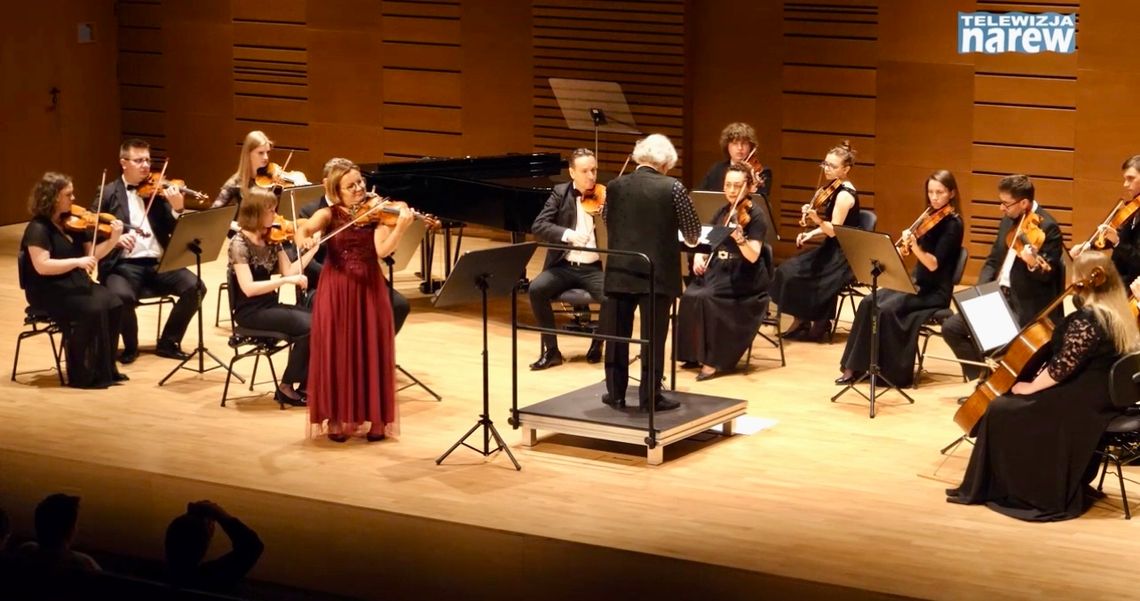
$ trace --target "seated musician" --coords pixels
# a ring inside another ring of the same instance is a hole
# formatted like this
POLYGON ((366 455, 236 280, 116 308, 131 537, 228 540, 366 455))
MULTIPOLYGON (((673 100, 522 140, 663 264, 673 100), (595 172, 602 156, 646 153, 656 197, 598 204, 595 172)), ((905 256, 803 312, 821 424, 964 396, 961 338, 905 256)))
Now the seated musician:
POLYGON ((768 220, 763 209, 748 201, 748 191, 753 188, 752 169, 745 163, 732 163, 725 174, 724 191, 727 203, 713 217, 709 224, 716 226, 735 226, 731 235, 709 254, 698 253, 694 256, 693 272, 697 276, 680 297, 677 326, 677 358, 685 362, 684 367, 702 367, 695 380, 703 381, 734 369, 756 334, 769 306, 768 289, 772 266, 762 258, 762 248, 768 228, 768 220))
MULTIPOLYGON (((761 165, 757 155, 758 143, 755 131, 751 125, 741 122, 729 123, 722 131, 720 138, 720 146, 726 158, 713 164, 708 170, 698 190, 709 191, 722 191, 726 172, 731 164, 746 161, 755 166, 761 165)), ((767 198, 769 196, 772 173, 771 169, 762 165, 750 192, 758 192, 767 198)))
POLYGON ((990 401, 975 430, 977 438, 961 485, 947 491, 949 503, 985 504, 991 509, 1016 518, 1033 521, 1055 521, 1079 517, 1095 499, 1095 492, 1088 485, 1099 468, 1094 452, 1108 423, 1125 408, 1112 406, 1109 392, 1110 368, 1122 354, 1140 349, 1140 334, 1127 303, 1124 286, 1109 257, 1101 251, 1085 251, 1074 261, 1072 281, 1091 279, 1089 286, 1077 289, 1075 303, 1080 308, 1064 318, 1053 333, 1048 364, 1037 373, 1023 373, 1010 392, 990 401), (1098 281, 1093 272, 1097 270, 1103 274, 1098 281))
MULTIPOLYGON (((1106 249, 1111 249, 1112 261, 1127 286, 1140 277, 1140 210, 1135 210, 1118 228, 1107 224, 1100 225, 1097 230, 1103 233, 1106 249)), ((1122 163, 1124 200, 1140 204, 1140 155, 1134 155, 1122 163)), ((1093 244, 1096 237, 1095 233, 1090 239, 1070 249, 1070 254, 1074 259, 1089 247, 1096 248, 1093 244)), ((1136 208, 1126 203, 1121 209, 1126 211, 1136 208)))
POLYGON ((812 203, 803 205, 801 223, 813 228, 798 235, 795 246, 801 247, 810 240, 821 235, 825 238, 822 245, 784 261, 776 270, 770 290, 771 297, 780 307, 782 312, 794 316, 793 324, 781 335, 785 338, 821 342, 829 335, 839 293, 854 277, 835 235, 834 225, 859 227, 860 206, 856 190, 847 177, 854 164, 854 151, 845 141, 830 150, 820 166, 829 185, 817 191, 812 203))
MULTIPOLYGON (((885 289, 877 290, 877 302, 880 312, 878 350, 878 364, 887 382, 899 388, 912 384, 919 329, 937 310, 949 307, 954 285, 954 273, 962 245, 964 230, 962 221, 958 214, 959 198, 958 186, 952 173, 941 169, 931 174, 925 183, 927 219, 938 221, 918 239, 909 228, 903 232, 900 242, 918 260, 912 274, 918 293, 913 295, 885 289)), ((835 380, 836 384, 845 385, 857 380, 868 370, 870 362, 872 302, 865 296, 858 307, 840 363, 843 374, 835 380)))
MULTIPOLYGON (((325 258, 325 247, 320 245, 315 256, 304 265, 304 273, 308 279, 308 291, 306 295, 306 304, 310 304, 317 287, 325 258)), ((399 333, 411 310, 410 303, 406 297, 392 286, 390 290, 395 332, 399 333)), ((328 200, 326 196, 321 197, 297 208, 298 223, 302 223, 311 218, 321 208, 334 206, 328 200)), ((322 174, 322 185, 326 184, 330 170, 336 167, 346 170, 353 166, 352 162, 344 158, 334 157, 325 163, 322 174)))
POLYGON ((245 191, 258 185, 258 179, 279 194, 282 184, 295 185, 308 183, 303 173, 299 171, 286 172, 278 171, 280 167, 270 162, 269 155, 274 143, 262 131, 254 130, 247 134, 242 144, 237 171, 226 180, 210 208, 217 208, 230 205, 239 205, 245 191), (271 165, 275 169, 270 173, 271 165))
MULTIPOLYGON (((590 149, 580 148, 572 152, 569 162, 569 172, 572 181, 556 185, 531 228, 536 237, 545 242, 566 244, 579 247, 597 248, 593 216, 582 206, 583 193, 594 191, 597 177, 597 160, 590 149)), ((599 254, 591 251, 567 251, 548 248, 543 270, 530 284, 528 292, 531 306, 539 327, 554 328, 555 323, 551 300, 571 288, 585 289, 598 303, 603 300, 604 275, 599 254)), ((533 370, 542 370, 562 364, 563 358, 558 347, 556 335, 543 333, 540 358, 529 366, 533 370)), ((586 355, 588 363, 598 363, 601 359, 601 340, 593 340, 586 355)))
MULTIPOLYGON (((280 332, 291 337, 293 342, 287 365, 274 396, 280 405, 305 406, 307 401, 299 391, 304 389, 307 379, 311 315, 305 307, 281 304, 278 299, 278 291, 283 285, 292 284, 304 291, 308 281, 301 271, 303 260, 290 261, 282 247, 285 236, 270 237, 270 229, 273 225, 278 201, 272 191, 260 188, 248 189, 238 212, 239 232, 231 239, 228 250, 229 263, 235 285, 232 293, 234 300, 233 314, 236 322, 244 327, 280 332), (281 278, 270 278, 274 272, 282 274, 281 278)), ((307 254, 308 259, 317 251, 315 246, 307 254)))
POLYGON ((110 232, 102 234, 92 252, 92 235, 83 226, 72 232, 66 226, 74 199, 74 187, 70 177, 49 171, 34 186, 29 198, 28 208, 33 217, 27 224, 20 246, 25 264, 19 266, 24 275, 25 294, 30 305, 46 311, 62 328, 67 368, 67 386, 79 388, 103 388, 129 378, 117 370, 114 357, 123 311, 121 300, 90 277, 99 260, 117 246, 124 224, 117 219, 109 225, 110 232))
MULTIPOLYGON (((1035 202, 1035 188, 1030 178, 1024 175, 1011 175, 1003 178, 998 185, 999 206, 1003 217, 1000 223, 996 239, 977 279, 978 285, 997 280, 1020 326, 1027 324, 1060 293, 1064 286, 1064 269, 1061 261, 1062 234, 1054 218, 1035 202), (1013 233, 1029 215, 1037 215, 1040 219, 1039 229, 1044 233, 1044 240, 1039 249, 1030 244, 1020 245, 1021 251, 1011 252, 1011 245, 1016 245, 1016 237, 1013 233)), ((944 339, 957 358, 980 363, 983 357, 972 339, 968 326, 961 314, 956 314, 943 323, 942 332, 944 339)), ((962 370, 968 381, 980 377, 986 370, 981 366, 963 363, 962 370)))
MULTIPOLYGON (((101 211, 113 214, 130 229, 121 236, 117 248, 100 264, 100 272, 106 274, 104 283, 124 304, 122 331, 123 350, 119 357, 120 363, 129 364, 138 358, 138 325, 135 311, 141 292, 145 288, 156 294, 179 296, 157 341, 155 355, 166 358, 184 360, 190 356, 180 348, 180 343, 206 289, 189 269, 184 268, 159 274, 158 266, 165 247, 170 241, 177 219, 184 209, 184 196, 178 188, 170 187, 151 198, 141 198, 137 187, 151 176, 150 144, 140 139, 127 139, 120 147, 120 162, 122 177, 108 183, 103 192, 101 211)), ((90 207, 94 210, 100 203, 96 202, 90 207)))

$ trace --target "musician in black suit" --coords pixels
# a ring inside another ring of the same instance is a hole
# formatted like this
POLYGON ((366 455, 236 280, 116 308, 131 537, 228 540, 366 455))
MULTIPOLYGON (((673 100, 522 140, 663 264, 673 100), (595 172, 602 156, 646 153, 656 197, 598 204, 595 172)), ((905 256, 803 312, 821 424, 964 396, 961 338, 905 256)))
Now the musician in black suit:
MULTIPOLYGON (((1134 213, 1116 228, 1104 223, 1098 226, 1098 230, 1103 231, 1107 249, 1111 248, 1111 259, 1125 284, 1129 285, 1140 281, 1140 211, 1134 213)), ((1134 155, 1124 161, 1121 167, 1123 174, 1123 197, 1127 202, 1140 197, 1140 155, 1134 155)), ((1092 238, 1090 240, 1074 246, 1069 252, 1074 259, 1085 250, 1089 249, 1092 238)))
MULTIPOLYGON (((1064 268, 1061 257, 1063 248, 1061 231, 1055 219, 1035 202, 1035 187, 1026 175, 1012 175, 1003 178, 998 184, 998 196, 1003 217, 1000 223, 998 234, 976 283, 983 284, 997 280, 1020 326, 1025 326, 1061 293, 1064 287, 1064 268), (1045 240, 1036 252, 1028 243, 1018 252, 1012 252, 1006 235, 1015 228, 1031 213, 1041 217, 1040 229, 1045 233, 1045 240)), ((958 358, 978 362, 982 361, 982 357, 971 337, 968 327, 960 313, 944 321, 942 332, 944 339, 958 358)), ((963 373, 969 379, 979 378, 985 370, 979 366, 962 364, 963 373)))
MULTIPOLYGON (((669 310, 673 301, 681 292, 680 254, 678 230, 689 247, 696 247, 700 236, 701 224, 688 192, 680 182, 666 174, 677 162, 676 150, 668 138, 660 134, 653 134, 638 142, 631 156, 637 167, 633 173, 613 181, 607 188, 607 200, 602 211, 609 235, 609 249, 644 253, 653 262, 652 296, 650 290, 649 266, 639 257, 614 254, 607 259, 604 290, 606 296, 602 320, 607 334, 625 337, 631 336, 635 308, 641 315, 641 339, 651 339, 652 345, 642 345, 641 376, 639 398, 641 410, 648 410, 651 402, 658 411, 678 408, 680 404, 660 393, 669 310), (654 377, 649 375, 652 364, 654 377), (654 328, 650 328, 650 314, 654 328)), ((624 407, 628 376, 628 343, 608 343, 605 350, 606 393, 601 401, 615 408, 624 407)))
MULTIPOLYGON (((308 279, 308 287, 301 304, 308 306, 315 294, 326 252, 323 245, 305 266, 304 273, 308 279)), ((410 304, 407 298, 393 287, 390 282, 391 300, 395 333, 398 334, 410 312, 410 304)), ((311 218, 321 207, 332 207, 325 196, 321 197, 297 208, 297 218, 299 222, 311 218)), ((324 164, 322 179, 322 185, 326 180, 331 169, 336 166, 350 167, 354 164, 347 159, 335 157, 324 164)))
MULTIPOLYGON (((572 153, 569 162, 569 171, 572 181, 556 185, 532 226, 532 230, 537 238, 545 242, 592 248, 597 247, 593 217, 585 210, 581 201, 584 193, 595 189, 597 174, 597 162, 593 151, 580 147, 572 153)), ((548 248, 542 272, 530 283, 528 292, 531 306, 537 323, 540 327, 553 328, 555 324, 551 301, 560 294, 572 288, 585 289, 595 301, 602 302, 604 279, 600 255, 592 251, 570 251, 548 248)), ((558 347, 556 335, 543 333, 542 338, 542 349, 539 359, 530 365, 531 370, 540 370, 560 365, 563 359, 558 347)), ((593 364, 601 360, 601 340, 593 340, 587 353, 587 361, 593 364)))
MULTIPOLYGON (((708 170, 697 190, 721 192, 723 188, 726 174, 731 164, 748 160, 760 163, 756 154, 758 147, 758 140, 754 129, 751 125, 741 122, 733 122, 724 127, 720 136, 720 146, 726 158, 713 164, 708 170)), ((753 193, 757 192, 769 198, 772 175, 772 170, 764 165, 759 173, 754 173, 753 193)))
POLYGON ((116 249, 105 258, 100 267, 100 272, 106 274, 105 284, 124 304, 121 334, 124 346, 118 360, 127 365, 138 357, 138 326, 135 308, 144 287, 156 294, 170 294, 178 297, 158 340, 155 352, 161 357, 183 360, 190 356, 180 348, 181 340, 198 307, 199 298, 205 294, 205 286, 200 284, 192 272, 185 268, 163 273, 157 271, 161 256, 172 235, 178 215, 184 210, 184 195, 176 188, 168 188, 158 194, 147 208, 148 199, 138 195, 137 187, 151 175, 150 145, 141 139, 127 139, 120 147, 121 177, 108 184, 103 191, 100 211, 113 214, 127 226, 116 249))

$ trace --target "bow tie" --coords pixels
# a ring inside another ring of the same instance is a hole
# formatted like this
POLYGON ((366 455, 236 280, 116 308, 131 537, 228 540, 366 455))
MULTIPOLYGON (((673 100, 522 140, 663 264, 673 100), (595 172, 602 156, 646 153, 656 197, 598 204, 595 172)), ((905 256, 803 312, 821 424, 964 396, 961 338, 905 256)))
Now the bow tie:
POLYGON ((132 191, 137 190, 139 186, 137 185, 128 184, 127 183, 126 188, 128 191, 132 191))

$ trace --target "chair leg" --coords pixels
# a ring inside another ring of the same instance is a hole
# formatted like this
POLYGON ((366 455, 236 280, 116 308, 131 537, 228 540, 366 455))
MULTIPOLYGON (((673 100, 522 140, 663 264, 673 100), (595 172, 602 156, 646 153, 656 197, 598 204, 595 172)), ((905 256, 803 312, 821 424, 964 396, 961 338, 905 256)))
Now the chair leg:
POLYGON ((50 343, 52 348, 52 352, 56 367, 59 380, 61 386, 66 386, 65 376, 61 364, 61 359, 64 349, 62 337, 58 349, 54 338, 54 335, 49 329, 48 334, 50 343))
POLYGON ((254 388, 254 384, 256 383, 256 375, 258 370, 261 353, 254 353, 255 361, 252 373, 250 378, 249 389, 251 392, 254 388))
POLYGON ((1126 520, 1130 520, 1131 516, 1123 475, 1122 464, 1118 458, 1114 456, 1114 462, 1120 488, 1122 502, 1126 520))
POLYGON ((923 343, 919 352, 917 365, 914 377, 913 388, 916 389, 919 387, 919 383, 924 367, 924 361, 928 343, 931 335, 920 330, 919 336, 923 339, 923 343))
POLYGON ((239 355, 236 354, 232 359, 227 370, 227 375, 223 391, 223 395, 221 401, 221 407, 225 407, 228 396, 228 391, 233 374, 233 367, 239 358, 239 355))
POLYGON ((780 353, 781 367, 785 367, 786 365, 784 345, 784 341, 783 337, 779 335, 782 321, 782 310, 777 306, 776 319, 776 339, 778 343, 779 353, 780 353))

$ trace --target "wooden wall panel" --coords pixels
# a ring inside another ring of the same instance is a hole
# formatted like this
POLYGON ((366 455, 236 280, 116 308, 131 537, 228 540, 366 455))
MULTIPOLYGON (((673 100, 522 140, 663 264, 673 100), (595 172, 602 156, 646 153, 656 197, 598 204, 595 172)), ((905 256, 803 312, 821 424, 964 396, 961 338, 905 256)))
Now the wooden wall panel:
MULTIPOLYGON (((575 147, 594 147, 594 132, 568 129, 549 84, 549 77, 616 82, 621 85, 637 127, 647 133, 662 133, 670 137, 682 157, 672 175, 682 177, 685 172, 685 134, 683 111, 685 104, 685 1, 669 0, 651 3, 556 0, 536 0, 532 5, 534 144, 536 150, 567 154, 575 147), (669 110, 652 113, 645 110, 650 107, 669 110)), ((637 135, 602 131, 599 137, 600 170, 617 174, 637 135)))
POLYGON ((784 2, 782 17, 783 62, 781 136, 783 184, 771 199, 783 244, 777 249, 782 256, 795 252, 791 242, 802 228, 798 223, 801 205, 811 200, 821 172, 818 166, 830 148, 847 138, 857 153, 857 165, 848 176, 858 189, 861 207, 873 208, 875 204, 875 166, 873 154, 864 153, 865 148, 874 144, 876 128, 876 66, 878 62, 878 7, 866 2, 833 1, 829 2, 784 2))

